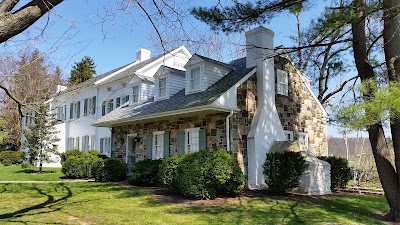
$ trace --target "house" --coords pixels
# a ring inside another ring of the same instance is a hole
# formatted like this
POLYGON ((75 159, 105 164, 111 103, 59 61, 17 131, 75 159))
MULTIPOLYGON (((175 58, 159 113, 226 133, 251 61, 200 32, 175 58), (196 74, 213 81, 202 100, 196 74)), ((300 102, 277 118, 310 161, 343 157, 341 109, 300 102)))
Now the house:
POLYGON ((260 189, 265 187, 262 164, 274 141, 298 140, 317 155, 325 155, 327 151, 327 136, 326 132, 327 114, 311 90, 308 78, 297 70, 288 58, 280 55, 273 51, 273 32, 262 26, 246 32, 246 57, 229 63, 220 62, 196 54, 192 55, 183 68, 175 67, 165 64, 160 66, 152 73, 134 75, 128 83, 131 85, 148 82, 154 91, 154 96, 138 100, 138 103, 130 102, 97 119, 93 124, 98 129, 111 129, 111 156, 124 159, 131 168, 137 160, 163 158, 173 155, 210 149, 223 148, 232 151, 247 178, 249 188, 260 189))
MULTIPOLYGON (((137 50, 137 59, 133 62, 98 76, 72 87, 58 86, 57 91, 48 102, 51 110, 59 122, 56 126, 60 140, 57 144, 59 148, 60 153, 70 149, 79 149, 85 151, 94 149, 106 155, 111 156, 111 128, 95 127, 91 125, 101 117, 106 115, 122 105, 127 104, 134 106, 145 102, 154 95, 155 88, 153 74, 163 65, 177 69, 182 69, 191 56, 188 50, 182 46, 170 52, 153 57, 151 57, 151 51, 144 49, 137 50)), ((28 112, 23 119, 23 129, 27 129, 27 125, 32 122, 32 112, 28 112)), ((53 156, 55 163, 48 163, 43 166, 57 167, 61 166, 58 156, 53 156)), ((26 152, 29 149, 21 149, 26 152)))

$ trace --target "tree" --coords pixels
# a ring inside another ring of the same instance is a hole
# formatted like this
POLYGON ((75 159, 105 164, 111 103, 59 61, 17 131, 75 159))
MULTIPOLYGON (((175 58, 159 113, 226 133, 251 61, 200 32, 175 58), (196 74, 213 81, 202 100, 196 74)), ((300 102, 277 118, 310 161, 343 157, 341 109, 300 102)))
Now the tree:
POLYGON ((33 0, 25 4, 18 4, 21 0, 2 0, 0 3, 0 43, 2 43, 25 30, 50 10, 63 1, 64 0, 33 0))
POLYGON ((95 68, 96 66, 94 63, 92 58, 88 56, 85 56, 80 62, 76 62, 71 71, 71 75, 69 79, 68 80, 68 85, 73 86, 83 82, 92 78, 94 74, 96 74, 95 68))
MULTIPOLYGON (((326 46, 351 41, 355 66, 359 77, 362 82, 377 81, 372 85, 368 85, 362 96, 363 101, 368 102, 373 99, 376 93, 378 81, 381 81, 380 85, 394 86, 394 82, 399 80, 400 68, 400 23, 399 16, 400 0, 383 0, 383 4, 379 1, 369 1, 368 6, 364 0, 355 0, 351 1, 341 1, 343 5, 336 7, 332 7, 332 11, 320 19, 323 23, 324 32, 326 27, 332 30, 344 28, 344 34, 352 34, 348 40, 343 34, 333 42, 319 42, 315 44, 302 46, 292 49, 307 48, 315 46, 326 46), (379 43, 383 48, 385 59, 384 63, 377 63, 375 56, 381 53, 377 51, 373 52, 377 47, 379 43), (368 27, 371 20, 378 21, 383 18, 383 29, 372 29, 368 27)), ((381 120, 375 122, 366 126, 369 136, 371 146, 380 179, 391 211, 386 216, 395 221, 400 221, 400 119, 396 117, 390 117, 390 125, 395 155, 394 166, 391 162, 389 150, 381 120)), ((276 13, 294 4, 302 1, 283 1, 259 1, 255 4, 234 2, 234 6, 228 7, 221 6, 210 8, 196 8, 191 11, 196 17, 210 25, 212 29, 228 32, 241 30, 249 24, 264 23, 276 13)), ((368 108, 363 108, 365 115, 371 113, 368 108)), ((394 111, 388 110, 388 114, 395 115, 394 111)), ((333 38, 333 33, 326 34, 333 38)))
POLYGON ((56 135, 58 132, 55 126, 57 122, 54 115, 50 114, 49 107, 47 104, 41 104, 34 114, 33 119, 33 123, 28 125, 28 129, 24 130, 24 134, 26 141, 22 144, 29 149, 28 154, 30 163, 38 163, 39 167, 39 172, 42 172, 43 163, 48 162, 54 162, 53 157, 58 154, 58 147, 55 143, 61 140, 56 137, 56 135))
POLYGON ((52 71, 53 65, 49 61, 45 55, 37 50, 23 52, 17 59, 10 58, 0 66, 0 71, 1 85, 7 88, 8 93, 2 93, 0 96, 1 105, 0 106, 0 116, 3 117, 6 122, 6 130, 9 136, 6 142, 8 146, 13 146, 14 149, 19 149, 21 144, 22 126, 22 121, 20 107, 24 106, 28 108, 35 109, 43 102, 56 92, 56 86, 63 83, 60 70, 56 68, 52 71), (18 102, 9 96, 11 95, 18 99, 18 102))

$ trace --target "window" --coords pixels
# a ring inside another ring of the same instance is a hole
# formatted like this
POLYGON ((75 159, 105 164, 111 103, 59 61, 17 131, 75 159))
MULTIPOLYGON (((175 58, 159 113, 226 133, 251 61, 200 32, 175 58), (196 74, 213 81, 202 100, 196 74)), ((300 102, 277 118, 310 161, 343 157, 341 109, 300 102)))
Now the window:
POLYGON ((80 149, 80 137, 76 137, 75 140, 75 144, 74 149, 80 149))
POLYGON ((196 68, 191 70, 190 73, 190 90, 196 90, 200 88, 200 67, 198 67, 196 68))
POLYGON ((70 119, 73 119, 74 117, 74 103, 70 103, 70 119))
POLYGON ((121 104, 121 98, 119 97, 117 98, 116 99, 116 108, 118 108, 121 104))
POLYGON ((161 77, 163 78, 159 78, 159 82, 158 86, 159 96, 157 97, 162 97, 166 96, 166 77, 161 77))
POLYGON ((111 138, 100 138, 100 153, 106 153, 104 154, 110 153, 111 147, 111 138))
POLYGON ((123 88, 127 87, 127 83, 122 83, 122 88, 123 88))
POLYGON ((92 101, 89 101, 89 109, 91 113, 92 111, 92 114, 95 114, 96 110, 96 103, 97 105, 96 100, 96 96, 93 96, 92 99, 92 101))
POLYGON ((139 100, 139 86, 135 86, 134 88, 133 86, 133 94, 132 101, 133 103, 137 103, 139 100))
POLYGON ((74 114, 74 118, 79 118, 80 116, 80 101, 77 101, 79 102, 74 103, 74 110, 75 108, 74 114))
POLYGON ((308 133, 304 132, 299 132, 298 135, 298 141, 308 148, 309 147, 308 142, 308 133))
POLYGON ((32 113, 26 113, 25 120, 25 125, 27 126, 34 123, 34 114, 32 113))
POLYGON ((186 129, 185 132, 185 152, 188 153, 197 152, 199 149, 199 128, 193 128, 189 129, 186 129))
POLYGON ((83 112, 84 116, 87 115, 88 111, 88 109, 89 99, 84 99, 84 108, 83 112))
POLYGON ((82 139, 82 150, 86 152, 90 151, 89 150, 90 140, 89 141, 90 137, 87 135, 85 136, 83 136, 82 139))
POLYGON ((277 94, 283 95, 287 96, 288 94, 288 73, 286 72, 281 70, 277 70, 277 94))
POLYGON ((74 147, 74 140, 76 139, 72 138, 68 138, 67 145, 67 149, 69 150, 74 149, 75 145, 74 147))
POLYGON ((57 107, 57 114, 56 116, 57 120, 62 120, 63 122, 66 118, 66 105, 62 106, 57 107))
POLYGON ((113 99, 109 100, 109 102, 107 104, 107 113, 111 112, 113 109, 113 99))
POLYGON ((284 130, 284 133, 286 137, 287 142, 288 141, 293 141, 293 131, 284 130))
POLYGON ((153 135, 153 151, 152 158, 155 159, 162 159, 164 155, 164 133, 166 132, 162 131, 159 131, 161 132, 154 132, 153 135))

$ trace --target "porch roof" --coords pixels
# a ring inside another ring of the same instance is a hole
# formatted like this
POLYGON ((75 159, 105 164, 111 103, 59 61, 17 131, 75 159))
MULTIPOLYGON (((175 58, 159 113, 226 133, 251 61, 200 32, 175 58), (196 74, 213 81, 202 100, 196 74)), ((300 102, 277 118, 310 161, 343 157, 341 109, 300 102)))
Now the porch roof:
POLYGON ((191 94, 185 96, 185 90, 183 89, 168 99, 156 101, 153 98, 142 104, 137 106, 129 105, 118 108, 98 119, 92 126, 105 127, 111 127, 131 122, 135 122, 152 118, 164 118, 174 115, 182 115, 190 113, 201 112, 229 111, 232 109, 229 109, 212 105, 212 103, 239 81, 248 73, 254 69, 252 68, 246 68, 245 58, 244 58, 233 61, 230 65, 234 67, 235 69, 215 83, 205 91, 191 94))

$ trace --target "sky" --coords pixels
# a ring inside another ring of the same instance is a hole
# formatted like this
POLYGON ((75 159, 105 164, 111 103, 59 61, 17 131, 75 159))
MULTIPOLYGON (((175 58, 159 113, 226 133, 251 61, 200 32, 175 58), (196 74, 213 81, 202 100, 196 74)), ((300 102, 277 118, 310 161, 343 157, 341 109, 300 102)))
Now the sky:
MULTIPOLYGON (((99 1, 65 0, 49 14, 36 23, 28 31, 23 33, 13 42, 1 46, 3 51, 24 49, 27 45, 32 48, 36 48, 43 52, 47 53, 52 62, 61 68, 65 79, 69 76, 72 65, 81 60, 85 55, 93 58, 96 65, 97 74, 101 74, 136 60, 136 51, 141 48, 150 49, 153 53, 157 50, 154 46, 155 31, 147 17, 136 5, 132 5, 129 11, 124 11, 120 9, 115 0, 99 1), (41 37, 35 36, 41 32, 41 37)), ((283 13, 276 16, 264 26, 274 31, 275 35, 275 45, 293 46, 293 43, 289 37, 296 34, 296 29, 295 17, 287 13, 283 13)), ((317 18, 326 3, 322 1, 315 1, 310 6, 311 10, 301 16, 302 24, 307 25, 313 19, 317 18)), ((187 3, 188 8, 194 5, 210 6, 217 1, 195 1, 179 0, 187 3)), ((205 24, 192 18, 190 22, 183 25, 192 28, 207 29, 205 24)), ((335 127, 330 126, 328 130, 328 136, 341 136, 335 127)), ((169 32, 175 32, 172 28, 169 32)), ((224 59, 229 58, 227 55, 224 59)))

